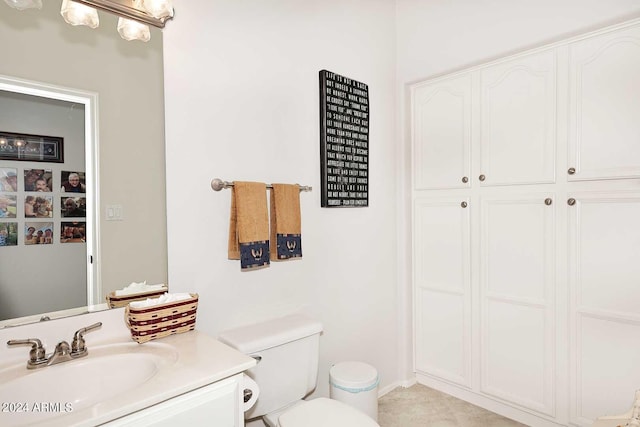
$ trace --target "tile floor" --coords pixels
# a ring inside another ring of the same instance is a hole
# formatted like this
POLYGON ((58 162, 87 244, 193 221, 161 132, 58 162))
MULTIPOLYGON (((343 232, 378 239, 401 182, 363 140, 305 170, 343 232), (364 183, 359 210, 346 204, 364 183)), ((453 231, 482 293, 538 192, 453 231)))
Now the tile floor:
POLYGON ((451 396, 419 384, 406 388, 399 387, 388 393, 379 399, 379 417, 378 422, 381 427, 516 427, 524 425, 451 396))

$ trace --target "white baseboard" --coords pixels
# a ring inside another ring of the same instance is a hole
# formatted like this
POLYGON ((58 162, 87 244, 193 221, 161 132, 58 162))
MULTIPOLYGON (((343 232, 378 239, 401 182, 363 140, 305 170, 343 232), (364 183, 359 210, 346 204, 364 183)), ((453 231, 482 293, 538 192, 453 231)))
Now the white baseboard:
POLYGON ((402 381, 397 381, 378 390, 378 398, 379 398, 385 395, 395 389, 399 387, 407 388, 412 386, 416 384, 417 382, 416 378, 412 378, 402 381))

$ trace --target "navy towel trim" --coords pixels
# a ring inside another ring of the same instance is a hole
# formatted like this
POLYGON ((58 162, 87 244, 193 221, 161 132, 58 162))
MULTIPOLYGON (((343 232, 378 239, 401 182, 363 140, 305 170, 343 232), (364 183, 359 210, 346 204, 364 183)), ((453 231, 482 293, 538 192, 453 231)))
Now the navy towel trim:
POLYGON ((285 259, 302 257, 301 240, 301 234, 277 234, 277 259, 285 259))
POLYGON ((265 241, 260 241, 244 243, 240 243, 240 251, 241 269, 250 269, 267 266, 270 264, 269 240, 265 241))

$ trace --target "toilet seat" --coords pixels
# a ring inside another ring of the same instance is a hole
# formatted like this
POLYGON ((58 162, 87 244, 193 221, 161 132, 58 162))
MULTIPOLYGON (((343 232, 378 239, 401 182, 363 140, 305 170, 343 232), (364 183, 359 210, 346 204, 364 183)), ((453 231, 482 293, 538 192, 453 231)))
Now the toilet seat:
POLYGON ((367 415, 341 402, 326 398, 316 398, 297 405, 286 411, 279 417, 278 422, 280 427, 379 427, 379 425, 367 415))

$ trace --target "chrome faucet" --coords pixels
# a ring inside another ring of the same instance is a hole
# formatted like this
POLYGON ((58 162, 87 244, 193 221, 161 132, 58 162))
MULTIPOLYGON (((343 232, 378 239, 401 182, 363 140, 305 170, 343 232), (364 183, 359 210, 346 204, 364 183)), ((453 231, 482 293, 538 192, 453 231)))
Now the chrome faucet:
POLYGON ((27 365, 27 369, 33 369, 48 366, 86 356, 88 352, 84 338, 85 333, 103 326, 101 322, 91 325, 80 329, 74 333, 72 345, 69 345, 67 341, 62 341, 57 344, 53 353, 47 355, 41 341, 36 338, 32 338, 21 340, 9 340, 7 343, 8 346, 20 345, 31 345, 30 356, 27 365))

